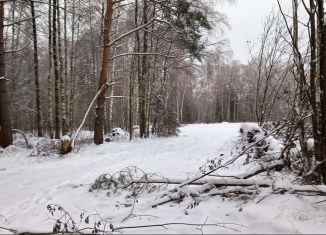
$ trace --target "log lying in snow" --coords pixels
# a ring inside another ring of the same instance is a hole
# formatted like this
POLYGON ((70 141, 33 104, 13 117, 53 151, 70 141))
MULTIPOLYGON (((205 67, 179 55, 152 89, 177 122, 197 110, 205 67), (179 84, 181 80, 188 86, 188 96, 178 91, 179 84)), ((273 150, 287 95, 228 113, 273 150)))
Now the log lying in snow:
MULTIPOLYGON (((322 195, 326 196, 326 185, 297 185, 285 183, 281 183, 270 180, 264 180, 242 179, 220 178, 218 179, 200 179, 196 181, 190 183, 189 185, 203 185, 203 188, 199 191, 205 191, 209 190, 213 188, 217 188, 225 186, 235 186, 246 187, 253 186, 258 187, 270 188, 276 193, 286 193, 284 192, 293 193, 312 193, 316 195, 322 195)), ((185 180, 175 179, 152 179, 148 180, 136 180, 131 183, 140 183, 163 184, 172 184, 179 185, 186 181, 185 180)), ((171 201, 177 200, 180 198, 176 191, 181 188, 176 187, 176 189, 170 194, 151 205, 153 208, 171 201)))
MULTIPOLYGON (((221 178, 217 179, 201 179, 190 183, 189 185, 203 185, 208 184, 216 186, 214 187, 231 186, 251 186, 255 185, 259 187, 270 187, 273 181, 265 180, 258 180, 236 179, 224 178, 221 178)), ((136 180, 132 182, 134 183, 141 183, 162 184, 171 184, 178 185, 186 181, 187 180, 174 179, 169 178, 165 179, 151 179, 147 181, 145 180, 136 180)))
MULTIPOLYGON (((263 187, 271 187, 275 190, 283 189, 290 193, 301 192, 308 192, 324 194, 326 195, 326 185, 298 185, 283 183, 278 183, 274 181, 270 180, 264 180, 242 179, 221 178, 217 179, 201 179, 194 182, 190 183, 190 185, 212 185, 216 187, 231 186, 241 186, 246 187, 250 186, 263 187)), ((131 183, 141 183, 162 184, 171 184, 178 185, 185 181, 184 179, 180 180, 181 179, 151 179, 147 181, 145 180, 136 180, 131 183)))

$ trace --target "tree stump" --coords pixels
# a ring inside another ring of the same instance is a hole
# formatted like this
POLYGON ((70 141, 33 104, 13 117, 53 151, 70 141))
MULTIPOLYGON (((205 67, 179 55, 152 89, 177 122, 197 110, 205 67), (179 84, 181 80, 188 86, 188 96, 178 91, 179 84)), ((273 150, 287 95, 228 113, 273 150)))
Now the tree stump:
POLYGON ((72 142, 69 136, 66 135, 62 137, 61 142, 61 148, 60 150, 61 154, 64 154, 62 155, 70 153, 72 150, 72 142))

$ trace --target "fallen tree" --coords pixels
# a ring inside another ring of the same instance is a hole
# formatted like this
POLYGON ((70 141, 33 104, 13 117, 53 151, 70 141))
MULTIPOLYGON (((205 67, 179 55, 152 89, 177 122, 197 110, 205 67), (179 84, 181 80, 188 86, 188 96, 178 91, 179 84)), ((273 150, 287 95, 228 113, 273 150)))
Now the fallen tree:
POLYGON ((292 194, 317 195, 326 196, 326 186, 322 185, 298 185, 281 181, 276 181, 267 177, 262 178, 257 176, 264 172, 281 171, 288 163, 283 154, 286 147, 281 142, 276 140, 272 135, 276 134, 283 129, 285 124, 276 126, 269 134, 256 125, 247 125, 242 127, 239 145, 236 148, 238 152, 231 154, 231 157, 226 158, 224 154, 212 160, 208 160, 206 164, 199 168, 201 173, 189 179, 177 179, 167 178, 153 174, 149 174, 135 167, 128 167, 112 175, 106 174, 102 175, 96 179, 90 190, 96 190, 100 189, 109 190, 108 195, 123 190, 129 190, 131 197, 137 199, 142 192, 153 193, 158 187, 169 186, 174 186, 162 194, 157 201, 151 204, 151 208, 173 201, 181 202, 184 197, 190 196, 194 198, 198 198, 202 195, 209 196, 233 194, 246 194, 250 195, 257 194, 264 188, 271 194, 282 194, 287 193, 292 194), (228 168, 241 158, 245 165, 250 163, 247 172, 236 175, 232 175, 224 176, 216 174, 217 170, 228 168), (245 160, 241 157, 246 155, 245 160))
MULTIPOLYGON (((326 196, 326 185, 297 185, 288 183, 276 182, 272 180, 252 179, 247 179, 231 178, 212 178, 200 179, 189 183, 188 186, 202 186, 190 189, 189 188, 185 189, 179 188, 178 190, 174 189, 171 193, 165 194, 157 201, 152 204, 151 207, 155 207, 172 201, 178 201, 188 194, 193 197, 199 196, 214 189, 214 193, 209 194, 212 196, 226 193, 225 187, 237 187, 236 189, 232 188, 227 192, 231 192, 235 190, 239 191, 241 189, 252 186, 257 190, 260 188, 269 188, 273 194, 285 194, 283 193, 298 194, 304 193, 307 195, 317 195, 326 196), (217 191, 222 188, 221 192, 217 191)), ((110 188, 115 190, 126 190, 138 184, 137 188, 145 188, 145 185, 179 185, 187 181, 183 179, 157 178, 142 177, 139 179, 134 179, 131 181, 125 180, 121 182, 121 175, 117 177, 106 177, 106 185, 110 188)), ((102 174, 101 178, 102 184, 105 180, 102 174)), ((242 192, 246 193, 249 192, 245 190, 242 192)))

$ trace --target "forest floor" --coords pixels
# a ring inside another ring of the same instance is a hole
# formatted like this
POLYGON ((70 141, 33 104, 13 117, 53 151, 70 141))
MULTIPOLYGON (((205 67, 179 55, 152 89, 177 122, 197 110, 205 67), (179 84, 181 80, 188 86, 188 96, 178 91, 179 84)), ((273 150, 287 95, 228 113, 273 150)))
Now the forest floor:
MULTIPOLYGON (((112 174, 126 167, 135 166, 147 172, 156 173, 171 178, 186 179, 198 173, 200 166, 222 153, 226 154, 230 153, 239 137, 240 124, 220 123, 222 124, 195 124, 182 127, 179 137, 163 138, 152 137, 146 140, 136 139, 131 142, 124 140, 108 143, 98 146, 91 144, 86 145, 77 153, 72 153, 64 157, 57 156, 35 157, 30 156, 33 149, 12 146, 0 152, 0 227, 12 228, 21 231, 45 232, 51 231, 55 222, 47 210, 47 204, 54 203, 61 205, 79 223, 81 213, 90 214, 94 213, 109 221, 114 227, 125 226, 132 226, 167 223, 189 223, 206 224, 219 223, 224 226, 200 226, 172 225, 164 227, 153 227, 122 230, 123 233, 190 233, 194 234, 213 233, 326 233, 326 202, 318 203, 326 198, 314 196, 309 197, 290 194, 277 195, 273 194, 265 198, 259 195, 255 198, 223 198, 219 196, 215 196, 203 201, 192 209, 187 209, 192 201, 187 199, 179 203, 172 202, 153 208, 149 206, 164 190, 141 195, 135 200, 126 197, 124 193, 119 192, 108 197, 105 190, 101 190, 89 192, 90 186, 99 175, 106 173, 112 174), (133 216, 125 219, 132 212, 133 216), (134 207, 129 205, 135 203, 134 207)), ((229 175, 238 174, 249 169, 240 161, 227 169, 221 170, 220 174, 229 175)), ((286 181, 292 181, 294 176, 277 173, 272 177, 286 181)), ((9 232, 0 228, 0 234, 9 232)), ((270 177, 263 173, 260 178, 270 177)))

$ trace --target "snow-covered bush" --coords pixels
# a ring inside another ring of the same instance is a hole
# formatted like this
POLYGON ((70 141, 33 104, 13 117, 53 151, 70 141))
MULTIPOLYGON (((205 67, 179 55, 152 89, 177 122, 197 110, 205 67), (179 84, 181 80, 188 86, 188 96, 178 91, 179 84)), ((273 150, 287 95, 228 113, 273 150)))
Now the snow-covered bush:
POLYGON ((252 145, 253 145, 249 152, 247 153, 246 164, 253 161, 260 159, 269 161, 272 160, 278 160, 282 158, 281 154, 284 147, 281 141, 277 140, 271 135, 269 135, 268 131, 264 130, 256 124, 250 123, 246 123, 241 125, 240 130, 241 136, 238 145, 241 149, 245 149, 252 145))
POLYGON ((113 128, 109 134, 109 137, 107 138, 106 139, 107 142, 113 141, 117 141, 121 140, 126 139, 127 135, 125 131, 121 128, 118 127, 114 128, 113 128))
POLYGON ((21 152, 24 148, 26 154, 31 157, 47 157, 52 155, 56 155, 59 153, 60 145, 60 141, 55 140, 51 139, 47 136, 43 137, 39 137, 34 133, 25 133, 23 134, 19 133, 15 133, 14 136, 14 140, 13 144, 18 147, 21 152), (27 146, 26 139, 28 143, 28 145, 27 146), (30 149, 27 152, 26 149, 30 149))
POLYGON ((154 177, 160 177, 156 174, 150 173, 146 173, 142 170, 136 167, 127 167, 118 172, 112 174, 103 174, 99 176, 91 186, 89 190, 91 192, 95 190, 108 190, 107 195, 109 196, 113 193, 120 191, 126 191, 130 192, 130 197, 135 197, 139 194, 145 191, 145 192, 149 193, 156 189, 157 189, 157 185, 152 185, 154 184, 149 183, 150 179, 154 177))
POLYGON ((11 145, 6 148, 1 148, 0 146, 0 157, 8 157, 13 156, 13 154, 17 153, 20 149, 21 148, 13 145, 11 145))

